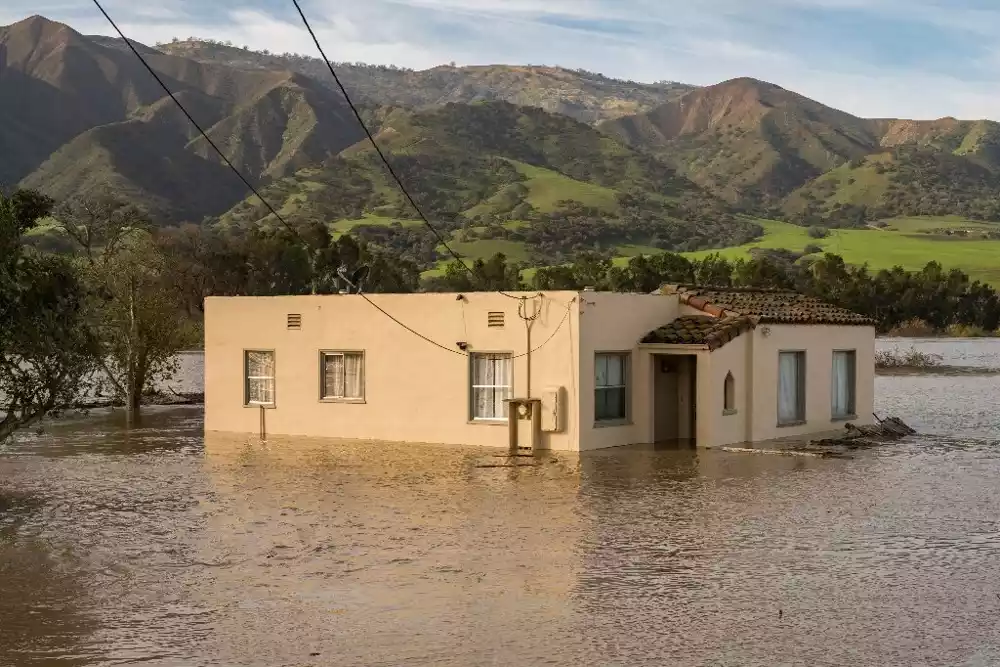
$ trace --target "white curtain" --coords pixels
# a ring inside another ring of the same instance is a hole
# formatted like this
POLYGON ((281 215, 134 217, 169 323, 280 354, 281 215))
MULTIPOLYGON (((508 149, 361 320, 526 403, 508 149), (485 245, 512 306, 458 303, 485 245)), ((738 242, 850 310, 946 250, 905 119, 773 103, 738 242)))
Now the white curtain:
POLYGON ((341 398, 345 396, 344 370, 345 364, 345 357, 340 354, 328 354, 324 356, 325 361, 324 384, 324 398, 341 398))
POLYGON ((802 389, 800 385, 801 372, 799 367, 801 357, 800 353, 780 353, 779 358, 779 380, 778 403, 778 415, 780 424, 800 421, 805 417, 801 413, 800 393, 802 389))
POLYGON ((274 374, 274 353, 269 351, 247 351, 246 355, 247 387, 247 404, 272 404, 274 400, 275 379, 274 374))
POLYGON ((344 396, 348 398, 353 398, 358 399, 363 398, 363 355, 359 354, 344 354, 344 396))
POLYGON ((511 375, 511 369, 512 363, 510 355, 474 355, 472 360, 473 364, 473 402, 474 418, 481 419, 495 419, 506 418, 508 413, 508 405, 505 400, 512 398, 511 375))
POLYGON ((324 355, 324 381, 323 398, 343 398, 358 399, 363 398, 363 354, 357 353, 338 353, 324 355))
POLYGON ((834 417, 845 417, 851 415, 854 409, 853 398, 854 352, 835 352, 833 357, 832 380, 832 413, 834 417))

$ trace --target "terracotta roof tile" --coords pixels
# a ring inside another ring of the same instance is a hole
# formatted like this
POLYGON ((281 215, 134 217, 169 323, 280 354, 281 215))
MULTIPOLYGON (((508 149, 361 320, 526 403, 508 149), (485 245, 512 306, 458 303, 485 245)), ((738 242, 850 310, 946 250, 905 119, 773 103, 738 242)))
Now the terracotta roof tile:
POLYGON ((715 317, 708 315, 690 315, 679 317, 670 323, 651 332, 641 341, 644 343, 694 345, 706 345, 713 350, 721 347, 745 332, 753 329, 755 325, 754 319, 747 317, 715 317))
POLYGON ((659 290, 664 294, 678 294, 682 303, 714 315, 720 315, 719 308, 727 315, 751 316, 759 323, 854 325, 872 326, 874 322, 871 318, 833 305, 816 298, 787 290, 779 290, 744 288, 709 288, 668 285, 659 290))

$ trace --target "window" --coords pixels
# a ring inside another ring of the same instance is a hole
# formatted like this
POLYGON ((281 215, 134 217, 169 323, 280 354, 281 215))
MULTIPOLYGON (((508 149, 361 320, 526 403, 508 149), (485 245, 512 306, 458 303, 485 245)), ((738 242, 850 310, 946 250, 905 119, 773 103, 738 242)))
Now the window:
POLYGON ((274 405, 275 399, 275 360, 273 351, 249 351, 244 352, 245 388, 245 405, 274 405))
POLYGON ((854 417, 856 408, 856 351, 834 351, 833 356, 832 379, 832 418, 839 419, 854 417))
POLYGON ((735 391, 735 380, 731 372, 728 372, 724 382, 724 414, 733 414, 736 412, 735 391))
POLYGON ((288 313, 286 320, 287 328, 291 330, 298 330, 302 328, 302 318, 301 314, 293 313, 288 313))
POLYGON ((488 312, 488 328, 503 328, 505 325, 505 312, 488 312))
POLYGON ((473 420, 501 420, 508 418, 508 405, 505 401, 512 398, 512 354, 493 354, 473 353, 471 357, 471 386, 472 416, 473 420))
POLYGON ((595 358, 595 422, 601 422, 622 421, 628 419, 628 378, 629 354, 620 354, 598 353, 595 358))
POLYGON ((321 400, 360 400, 364 398, 364 352, 321 352, 321 400))
POLYGON ((801 423, 806 421, 805 373, 806 358, 805 351, 779 352, 778 405, 778 425, 787 425, 801 423))

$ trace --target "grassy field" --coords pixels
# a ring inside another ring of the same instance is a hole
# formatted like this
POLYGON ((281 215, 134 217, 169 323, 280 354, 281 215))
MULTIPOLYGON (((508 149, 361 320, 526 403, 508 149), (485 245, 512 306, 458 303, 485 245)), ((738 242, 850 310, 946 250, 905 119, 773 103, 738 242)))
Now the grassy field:
POLYGON ((389 226, 398 221, 404 227, 423 225, 423 222, 419 220, 404 220, 369 214, 365 214, 362 218, 350 220, 340 220, 335 222, 330 225, 335 237, 339 236, 350 231, 355 227, 363 225, 385 226, 389 226))
MULTIPOLYGON (((618 215, 617 194, 615 190, 573 179, 555 171, 513 160, 507 160, 526 178, 522 183, 529 191, 524 200, 542 213, 550 213, 558 209, 557 203, 564 200, 573 200, 611 214, 618 215)), ((487 200, 464 212, 467 217, 494 212, 497 206, 493 201, 487 200)))
POLYGON ((889 268, 898 265, 910 270, 919 270, 932 260, 938 261, 946 268, 961 268, 975 279, 1000 285, 1000 241, 950 239, 944 240, 919 234, 918 230, 946 227, 971 229, 978 225, 990 225, 956 218, 908 218, 888 220, 890 227, 882 229, 831 230, 828 237, 819 240, 809 237, 805 228, 779 221, 761 220, 766 233, 761 241, 714 251, 701 251, 685 254, 690 258, 702 258, 716 251, 728 258, 747 257, 753 248, 802 250, 809 244, 819 245, 825 251, 841 255, 848 263, 860 265, 866 263, 875 269, 889 268))
MULTIPOLYGON (((936 229, 1000 229, 1000 224, 979 222, 951 216, 886 219, 887 227, 879 229, 830 230, 830 235, 822 240, 809 237, 806 228, 775 220, 759 220, 765 232, 761 240, 744 245, 720 249, 684 253, 688 258, 699 259, 716 252, 729 259, 748 258, 752 249, 783 249, 801 251, 808 245, 817 245, 825 251, 840 255, 849 263, 859 265, 866 263, 875 270, 899 265, 909 270, 919 270, 932 260, 938 261, 946 268, 961 268, 973 278, 1000 286, 1000 241, 933 236, 925 232, 936 229)), ((528 253, 524 243, 500 240, 483 240, 463 243, 455 241, 450 244, 458 252, 471 260, 479 258, 487 259, 497 252, 503 252, 513 261, 527 261, 528 253)), ((625 265, 632 256, 661 252, 652 246, 630 245, 619 247, 615 265, 625 265)), ((423 275, 441 275, 449 260, 445 259, 435 269, 423 275)), ((535 271, 529 270, 524 275, 527 280, 535 271)))
POLYGON ((557 203, 562 200, 574 200, 610 213, 617 213, 618 209, 616 191, 597 185, 572 179, 557 172, 516 161, 510 160, 517 170, 526 177, 525 186, 530 190, 526 200, 539 211, 548 213, 557 210, 557 203))

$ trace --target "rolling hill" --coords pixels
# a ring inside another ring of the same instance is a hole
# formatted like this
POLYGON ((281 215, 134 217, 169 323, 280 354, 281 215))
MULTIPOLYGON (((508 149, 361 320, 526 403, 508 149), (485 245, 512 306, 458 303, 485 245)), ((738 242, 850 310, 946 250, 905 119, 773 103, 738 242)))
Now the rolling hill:
MULTIPOLYGON (((585 249, 619 257, 668 249, 689 252, 728 247, 741 253, 754 244, 801 243, 808 226, 852 228, 829 238, 890 239, 906 236, 907 264, 941 255, 984 269, 982 253, 994 252, 998 230, 985 222, 1000 220, 1000 123, 949 118, 927 121, 859 118, 770 83, 742 77, 700 89, 670 82, 642 84, 564 68, 514 65, 443 66, 421 71, 381 66, 338 64, 338 69, 407 186, 452 244, 471 257, 499 251, 531 263, 560 262, 585 249), (915 235, 883 228, 885 218, 926 220, 932 231, 915 235), (964 227, 933 227, 942 219, 961 220, 964 227), (771 219, 798 224, 778 234, 771 219)), ((239 226, 275 224, 119 39, 82 35, 69 27, 37 16, 0 30, 0 187, 35 187, 61 200, 107 193, 141 206, 160 224, 208 220, 239 226)), ((326 225, 408 253, 427 268, 442 258, 442 250, 385 172, 319 59, 296 55, 259 53, 208 40, 177 41, 154 48, 135 44, 237 168, 295 223, 326 225)), ((889 243, 858 243, 850 258, 863 262, 868 247, 875 265, 889 243)))
POLYGON ((961 121, 949 118, 932 121, 858 118, 769 83, 742 78, 699 89, 648 112, 601 123, 600 129, 638 148, 647 150, 676 167, 679 172, 734 203, 764 212, 803 216, 812 221, 846 222, 899 215, 932 215, 957 214, 982 217, 1000 216, 992 196, 1000 169, 1000 124, 990 121, 961 121))
MULTIPOLYGON (((126 197, 162 220, 196 219, 225 211, 245 195, 234 175, 226 172, 217 155, 181 114, 133 54, 86 37, 64 25, 36 16, 0 30, 0 136, 0 184, 36 187, 59 199, 105 190, 126 197)), ((143 47, 149 62, 233 162, 251 181, 266 182, 337 153, 363 136, 339 96, 307 77, 286 71, 244 71, 159 53, 143 47)))
MULTIPOLYGON (((393 110, 379 120, 377 140, 412 195, 441 229, 458 234, 457 242, 510 241, 531 247, 524 254, 539 262, 561 260, 582 249, 615 248, 621 245, 643 245, 652 249, 693 249, 752 239, 758 231, 755 225, 732 214, 726 205, 676 173, 666 164, 617 142, 580 122, 530 107, 518 107, 501 101, 467 105, 451 104, 425 111, 393 110)), ((310 167, 268 186, 262 193, 267 200, 280 203, 282 216, 294 224, 332 223, 337 231, 348 230, 379 243, 397 243, 402 251, 425 245, 414 257, 424 265, 438 260, 432 237, 414 224, 416 216, 367 142, 358 143, 318 167, 310 167)), ((276 224, 258 200, 250 197, 222 217, 223 225, 276 224)))
MULTIPOLYGON (((351 95, 368 104, 413 107, 427 107, 453 103, 469 103, 481 101, 505 101, 518 105, 536 107, 589 123, 643 112, 682 95, 695 87, 675 82, 664 82, 652 84, 618 80, 587 71, 543 66, 495 65, 462 67, 442 66, 420 71, 391 67, 336 63, 338 74, 351 95)), ((321 59, 302 55, 262 53, 210 40, 189 39, 156 45, 162 52, 204 62, 251 70, 290 70, 313 78, 324 85, 334 85, 326 66, 321 59)))

